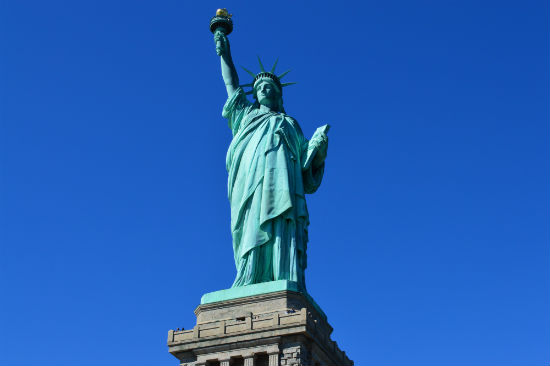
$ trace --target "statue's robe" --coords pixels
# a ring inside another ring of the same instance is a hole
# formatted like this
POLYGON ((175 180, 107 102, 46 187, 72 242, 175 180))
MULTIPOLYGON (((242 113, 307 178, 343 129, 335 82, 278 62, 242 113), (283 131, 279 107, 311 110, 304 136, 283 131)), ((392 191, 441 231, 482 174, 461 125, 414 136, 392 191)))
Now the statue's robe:
POLYGON ((231 229, 233 240, 234 257, 237 270, 237 274, 233 287, 276 280, 288 280, 295 281, 305 290, 304 272, 306 264, 307 229, 309 222, 305 193, 315 193, 321 182, 325 164, 315 169, 311 166, 305 166, 306 156, 316 149, 306 140, 296 120, 283 113, 267 112, 260 111, 258 103, 253 104, 248 101, 242 89, 238 88, 228 99, 223 109, 223 116, 227 119, 233 134, 233 139, 227 152, 226 165, 228 172, 228 192, 231 209, 231 229))

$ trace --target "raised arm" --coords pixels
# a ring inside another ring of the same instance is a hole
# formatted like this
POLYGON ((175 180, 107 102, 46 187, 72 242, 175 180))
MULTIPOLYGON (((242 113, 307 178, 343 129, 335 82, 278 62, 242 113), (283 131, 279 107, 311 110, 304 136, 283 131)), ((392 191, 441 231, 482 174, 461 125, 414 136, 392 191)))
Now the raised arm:
POLYGON ((222 75, 226 88, 228 96, 232 96, 239 86, 239 82, 238 75, 232 60, 228 38, 226 36, 223 31, 217 30, 214 35, 214 40, 217 44, 216 51, 221 60, 221 69, 222 75))

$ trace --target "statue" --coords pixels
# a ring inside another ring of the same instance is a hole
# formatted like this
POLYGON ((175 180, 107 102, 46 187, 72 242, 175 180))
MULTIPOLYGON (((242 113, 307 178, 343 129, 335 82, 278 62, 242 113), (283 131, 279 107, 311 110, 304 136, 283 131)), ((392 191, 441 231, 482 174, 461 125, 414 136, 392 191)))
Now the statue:
POLYGON ((233 63, 227 36, 233 29, 233 23, 226 9, 219 9, 210 24, 216 45, 216 51, 221 60, 221 69, 228 96, 222 114, 228 121, 233 137, 226 156, 226 166, 228 173, 228 193, 231 209, 231 229, 237 274, 233 287, 278 280, 294 281, 305 292, 304 270, 307 264, 306 255, 309 218, 304 194, 314 193, 320 185, 323 176, 328 144, 328 125, 318 128, 310 140, 305 138, 297 121, 286 113, 283 107, 282 88, 293 83, 281 83, 280 79, 286 75, 288 71, 278 76, 274 72, 277 63, 267 72, 259 59, 261 72, 255 74, 245 69, 253 78, 252 84, 240 85, 238 75, 233 63), (246 94, 253 94, 254 102, 247 100, 246 94), (242 87, 252 87, 251 91, 245 92, 242 87))

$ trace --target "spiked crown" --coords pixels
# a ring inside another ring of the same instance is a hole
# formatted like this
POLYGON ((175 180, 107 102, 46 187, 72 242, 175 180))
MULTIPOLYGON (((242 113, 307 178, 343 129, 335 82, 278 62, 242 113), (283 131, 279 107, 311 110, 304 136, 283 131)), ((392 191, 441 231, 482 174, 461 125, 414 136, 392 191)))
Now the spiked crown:
POLYGON ((254 89, 257 83, 262 80, 269 80, 275 83, 279 88, 282 94, 282 88, 291 85, 296 84, 295 82, 281 83, 280 79, 290 72, 290 70, 284 72, 280 75, 277 76, 275 73, 275 69, 278 61, 278 58, 275 62, 270 71, 266 71, 258 55, 258 60, 261 71, 257 74, 255 74, 249 70, 241 66, 247 73, 253 77, 252 83, 241 85, 239 86, 244 87, 250 87, 253 89, 245 93, 248 94, 254 94, 254 89))

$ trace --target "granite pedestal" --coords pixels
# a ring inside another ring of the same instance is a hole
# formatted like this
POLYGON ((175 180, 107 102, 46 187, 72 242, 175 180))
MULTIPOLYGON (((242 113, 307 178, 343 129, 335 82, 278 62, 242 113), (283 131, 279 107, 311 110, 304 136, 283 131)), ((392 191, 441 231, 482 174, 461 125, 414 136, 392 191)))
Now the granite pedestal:
POLYGON ((225 290, 205 295, 195 311, 197 323, 191 330, 169 330, 168 335, 169 352, 179 359, 182 366, 330 366, 350 366, 354 364, 331 338, 332 328, 328 323, 325 315, 311 297, 297 291, 292 282, 284 281, 288 283, 270 284, 271 292, 257 293, 259 288, 241 288, 235 292, 225 290))

